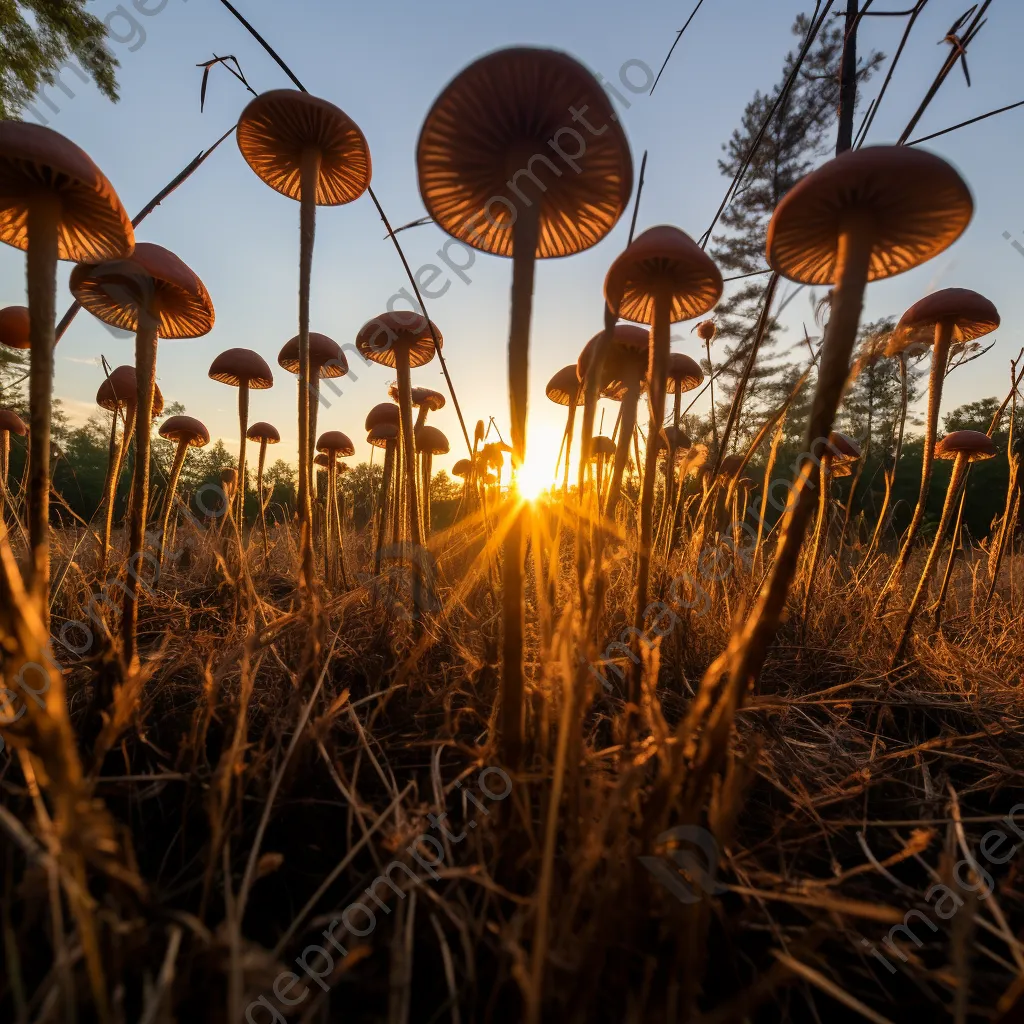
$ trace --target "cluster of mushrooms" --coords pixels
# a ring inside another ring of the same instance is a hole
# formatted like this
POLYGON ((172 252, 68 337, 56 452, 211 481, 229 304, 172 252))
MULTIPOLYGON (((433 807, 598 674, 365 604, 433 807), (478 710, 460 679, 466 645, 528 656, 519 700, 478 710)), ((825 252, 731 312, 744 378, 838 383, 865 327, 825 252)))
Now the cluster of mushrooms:
MULTIPOLYGON (((457 242, 513 261, 507 367, 512 443, 484 445, 481 422, 471 451, 453 469, 464 481, 463 502, 492 507, 506 450, 515 474, 525 461, 532 300, 537 260, 573 255, 600 242, 616 226, 633 193, 630 147, 602 86, 584 66, 561 52, 519 46, 489 54, 464 69, 442 92, 427 114, 416 148, 419 187, 429 217, 457 242), (568 174, 546 160, 538 173, 523 174, 584 114, 587 134, 571 129, 584 150, 568 174)), ((634 626, 643 631, 653 552, 670 553, 679 540, 684 477, 699 473, 701 529, 720 529, 719 511, 745 512, 755 482, 743 472, 750 456, 719 450, 720 432, 712 411, 712 447, 692 443, 681 428, 681 396, 703 384, 704 373, 694 358, 671 350, 670 325, 694 319, 710 365, 715 322, 707 317, 723 294, 723 277, 704 249, 676 226, 657 226, 641 233, 609 264, 600 305, 604 326, 547 386, 547 398, 567 409, 561 492, 568 504, 570 455, 580 409, 577 557, 581 604, 591 629, 600 610, 602 552, 616 525, 631 446, 640 472, 634 626), (619 401, 618 422, 610 437, 594 432, 598 398, 619 401), (641 396, 647 409, 645 452, 637 440, 641 396), (664 499, 655 525, 659 458, 663 458, 664 499)), ((136 451, 129 518, 129 562, 141 557, 148 512, 150 427, 161 406, 155 377, 159 342, 205 335, 215 326, 213 304, 201 280, 178 257, 157 245, 135 241, 132 226, 108 180, 79 148, 47 128, 5 121, 0 127, 0 239, 27 251, 29 309, 0 312, 0 340, 31 352, 28 586, 45 617, 49 576, 49 417, 55 338, 56 261, 75 261, 70 287, 77 302, 104 322, 136 333, 135 366, 115 369, 101 389, 100 404, 113 412, 103 554, 107 554, 114 494, 130 434, 136 451)), ((805 534, 818 508, 804 596, 809 600, 825 547, 830 480, 846 473, 861 454, 856 442, 833 431, 837 409, 851 374, 866 285, 923 264, 956 241, 973 215, 969 188, 945 160, 917 148, 882 146, 844 153, 810 173, 789 192, 772 217, 766 251, 770 268, 791 281, 833 289, 807 435, 809 458, 792 490, 765 585, 718 671, 738 694, 757 673, 798 570, 805 534)), ((336 482, 340 459, 354 453, 345 433, 316 433, 319 380, 348 372, 343 351, 329 337, 309 331, 310 294, 317 207, 349 204, 367 191, 372 170, 368 145, 360 129, 337 106, 303 92, 277 89, 252 100, 238 123, 237 142, 247 164, 273 190, 300 203, 299 332, 281 351, 278 364, 298 377, 298 512, 302 589, 310 595, 315 587, 311 474, 318 465, 327 472, 324 577, 346 583, 336 482)), ((385 453, 376 527, 376 572, 388 540, 422 545, 430 534, 431 459, 449 451, 448 441, 425 417, 444 404, 443 395, 412 385, 411 372, 439 354, 443 335, 424 314, 382 313, 359 330, 355 344, 363 357, 395 370, 394 403, 375 406, 366 417, 367 441, 385 453)), ((885 354, 901 358, 926 341, 933 353, 920 501, 880 601, 897 585, 922 524, 934 457, 956 460, 943 520, 907 619, 905 642, 967 464, 995 454, 990 438, 968 431, 936 439, 943 380, 951 349, 993 330, 1000 320, 992 304, 975 293, 951 288, 928 296, 903 315, 885 354)), ((525 503, 513 500, 503 505, 502 692, 498 724, 506 759, 516 762, 523 740, 525 503)), ((280 435, 269 423, 248 424, 249 392, 272 386, 272 372, 256 351, 231 349, 214 359, 209 376, 238 389, 240 444, 232 516, 242 523, 247 439, 260 444, 257 484, 266 546, 265 453, 280 435)), ((204 424, 190 417, 171 417, 159 433, 178 447, 163 513, 164 533, 169 529, 176 479, 189 448, 210 440, 204 424)), ((129 573, 121 630, 126 664, 136 658, 137 578, 129 573)), ((10 411, 0 411, 5 463, 8 434, 25 434, 25 425, 10 411)), ((639 669, 627 696, 639 701, 639 669)))

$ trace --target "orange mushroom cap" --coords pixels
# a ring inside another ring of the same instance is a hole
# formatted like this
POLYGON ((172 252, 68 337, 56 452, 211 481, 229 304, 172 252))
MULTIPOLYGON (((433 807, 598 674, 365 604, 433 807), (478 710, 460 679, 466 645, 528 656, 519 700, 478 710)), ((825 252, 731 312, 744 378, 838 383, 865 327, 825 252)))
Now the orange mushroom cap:
POLYGON ((420 192, 429 215, 444 231, 474 248, 505 257, 512 256, 514 222, 521 204, 540 203, 537 258, 565 256, 594 246, 613 228, 629 202, 634 177, 628 143, 603 87, 585 67, 564 53, 544 48, 514 47, 493 52, 472 63, 445 87, 426 117, 417 145, 417 165, 420 192), (585 138, 571 126, 572 116, 583 114, 597 128, 585 138), (567 159, 558 145, 564 135, 572 138, 573 153, 567 159), (530 197, 519 186, 524 175, 532 180, 535 191, 530 197))
POLYGON ((932 344, 935 325, 947 322, 952 325, 952 343, 972 341, 995 330, 1000 326, 1000 317, 996 308, 990 300, 970 289, 946 288, 935 292, 918 301, 905 312, 890 337, 886 350, 886 355, 896 355, 919 343, 932 344))
POLYGON ((158 336, 167 339, 195 338, 208 334, 214 326, 215 316, 212 300, 200 278, 176 255, 159 245, 139 242, 130 257, 95 263, 79 263, 72 271, 70 282, 71 291, 84 308, 105 323, 126 331, 137 332, 141 313, 158 317, 158 336))
MULTIPOLYGON (((336 378, 346 375, 349 371, 347 359, 338 343, 326 335, 310 331, 309 338, 309 349, 310 369, 316 371, 316 375, 321 379, 336 378)), ((278 357, 278 363, 286 371, 297 375, 300 371, 299 336, 295 336, 282 347, 278 357)))
POLYGON ((465 479, 472 474, 472 463, 468 458, 464 458, 457 461, 452 467, 451 471, 452 475, 465 479))
POLYGON ((744 456, 735 452, 723 458, 719 468, 719 476, 728 477, 732 477, 736 476, 742 467, 744 462, 744 456))
POLYGON ((397 406, 386 403, 380 403, 372 408, 367 415, 364 428, 368 431, 379 425, 389 425, 398 428, 400 424, 400 411, 397 406))
POLYGON ((112 412, 118 410, 122 406, 134 404, 137 396, 136 369, 130 365, 123 365, 114 368, 101 384, 97 392, 96 401, 101 408, 112 412))
POLYGON ((332 453, 340 457, 349 457, 354 455, 355 451, 353 443, 343 432, 335 430, 322 433, 317 441, 316 447, 318 451, 332 453))
POLYGON ((234 486, 237 482, 238 476, 237 469, 230 467, 226 467, 221 469, 219 474, 222 484, 229 486, 234 486))
POLYGON ((581 406, 585 405, 585 392, 577 373, 577 368, 576 364, 570 364, 557 371, 549 381, 546 387, 546 396, 553 402, 564 407, 568 407, 572 405, 581 406))
POLYGON ((667 441, 671 444, 672 448, 677 451, 690 449, 691 445, 691 440, 682 427, 676 428, 673 423, 663 428, 663 432, 667 441))
POLYGON ((11 433, 21 436, 26 436, 28 432, 28 428, 24 422, 13 410, 7 409, 0 409, 0 432, 11 433))
POLYGON ((399 431, 399 426, 391 423, 380 422, 368 429, 367 442, 373 447, 383 448, 397 440, 399 431))
POLYGON ((867 280, 879 280, 910 270, 940 253, 959 238, 971 219, 974 204, 969 189, 955 169, 941 158, 916 147, 878 146, 845 152, 808 174, 788 192, 774 212, 767 234, 767 258, 771 267, 785 278, 805 284, 822 285, 835 283, 840 235, 848 217, 870 222, 874 235, 867 280))
POLYGON ((592 439, 591 454, 591 458, 595 459, 601 456, 610 457, 614 456, 616 451, 616 446, 614 441, 609 437, 602 435, 597 435, 592 439))
POLYGON ((684 393, 697 388, 703 383, 704 375, 698 363, 689 356, 683 353, 674 352, 669 354, 668 370, 666 381, 666 392, 673 395, 677 390, 684 393))
POLYGON ((23 306, 11 306, 0 310, 0 344, 12 349, 21 350, 28 350, 30 346, 29 333, 30 325, 28 308, 23 306))
POLYGON ((605 278, 604 293, 608 306, 624 318, 646 324, 652 324, 656 294, 664 293, 671 297, 670 322, 692 319, 709 311, 720 300, 724 287, 721 273, 711 259, 691 238, 679 229, 671 226, 658 226, 647 230, 637 237, 614 261, 605 278))
POLYGON ((273 386, 273 377, 271 369, 262 356, 252 350, 244 348, 231 348, 217 355, 209 369, 209 378, 236 387, 244 386, 252 390, 263 390, 273 386))
POLYGON ((997 448, 989 436, 979 431, 969 430, 962 430, 952 432, 941 439, 935 446, 934 452, 936 459, 954 460, 958 455, 963 454, 967 456, 967 461, 972 462, 989 459, 997 455, 997 448))
MULTIPOLYGON (((624 380, 627 368, 638 369, 643 376, 648 366, 649 350, 649 331, 632 324, 617 324, 613 330, 611 344, 604 361, 604 379, 599 382, 601 396, 615 400, 620 400, 625 397, 627 390, 624 380)), ((584 346, 577 363, 577 375, 580 382, 584 381, 594 351, 603 336, 603 331, 597 334, 584 346)))
POLYGON ((135 244, 131 222, 112 185, 82 149, 55 131, 36 124, 6 120, 0 122, 0 241, 25 251, 29 243, 28 216, 32 198, 42 191, 59 197, 58 257, 64 261, 97 261, 130 255, 135 244))
POLYGON ((859 444, 853 439, 837 431, 833 431, 830 435, 828 447, 828 453, 838 460, 849 461, 855 461, 861 457, 862 450, 859 444))
POLYGON ((276 427, 265 421, 258 421, 249 427, 246 434, 247 439, 251 441, 265 441, 269 444, 273 444, 280 443, 280 434, 276 427))
POLYGON ((316 204, 323 206, 344 205, 360 197, 369 186, 372 173, 369 149, 365 138, 356 124, 339 108, 327 101, 296 90, 282 89, 264 93, 252 100, 243 112, 236 132, 239 148, 248 165, 272 189, 294 200, 301 200, 301 168, 303 152, 308 149, 318 150, 321 159, 316 190, 316 204))
POLYGON ((388 312, 379 315, 365 324, 360 330, 356 339, 356 347, 366 359, 392 367, 397 366, 395 349, 400 346, 408 347, 410 367, 419 367, 434 359, 435 350, 431 326, 436 334, 438 349, 443 345, 443 339, 439 329, 420 314, 408 312, 388 312), (383 331, 387 336, 387 342, 382 344, 378 339, 383 331))
MULTIPOLYGON (((431 411, 438 411, 445 407, 446 400, 444 395, 431 389, 420 387, 412 387, 411 392, 412 406, 417 408, 424 407, 431 411)), ((390 385, 388 392, 393 401, 398 402, 399 396, 397 383, 390 385)))
POLYGON ((717 335, 717 325, 714 320, 710 319, 702 321, 696 325, 695 331, 700 339, 707 342, 713 341, 717 335))
POLYGON ((415 447, 418 452, 427 452, 433 455, 443 455, 448 453, 450 449, 449 442, 445 434, 439 429, 429 424, 424 424, 415 429, 415 447))
POLYGON ((209 431, 201 421, 193 417, 185 415, 177 415, 168 418, 161 426, 158 432, 161 437, 176 442, 187 441, 190 447, 203 447, 210 442, 209 431))

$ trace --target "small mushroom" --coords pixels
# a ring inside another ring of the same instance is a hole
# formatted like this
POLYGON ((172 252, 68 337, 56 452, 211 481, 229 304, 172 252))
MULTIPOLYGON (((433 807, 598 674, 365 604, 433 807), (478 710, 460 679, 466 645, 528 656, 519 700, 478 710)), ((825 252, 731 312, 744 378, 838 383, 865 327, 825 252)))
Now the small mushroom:
POLYGON ((10 501, 12 514, 14 510, 14 504, 11 500, 8 485, 8 481, 10 461, 10 435, 25 437, 28 432, 27 426, 15 412, 9 409, 0 409, 0 521, 6 523, 7 505, 10 501))
POLYGON ((162 569, 168 542, 172 511, 176 497, 177 485, 187 452, 190 447, 198 448, 205 447, 210 441, 209 432, 203 423, 194 417, 183 415, 176 415, 168 418, 160 427, 158 432, 160 437, 178 444, 168 481, 160 543, 159 568, 162 569))
POLYGON ((261 444, 258 462, 257 483, 260 507, 260 513, 264 542, 265 558, 269 559, 269 539, 266 522, 266 507, 270 496, 265 494, 263 482, 267 445, 280 443, 280 434, 274 426, 264 421, 259 421, 249 427, 246 433, 246 438, 251 441, 257 441, 261 444))
POLYGON ((567 408, 567 420, 563 438, 563 446, 565 454, 563 488, 563 502, 568 494, 569 473, 576 409, 585 403, 585 390, 578 376, 575 363, 564 367, 553 375, 546 386, 546 396, 553 402, 567 408))
POLYGON ((711 360, 710 347, 718 332, 717 323, 712 319, 702 321, 695 326, 694 330, 698 336, 705 344, 708 365, 710 392, 710 413, 713 442, 717 450, 718 442, 718 436, 714 394, 714 368, 711 360))
POLYGON ((30 316, 28 308, 23 306, 11 306, 0 310, 0 344, 10 349, 24 351, 30 349, 30 316))
MULTIPOLYGON (((400 427, 394 423, 380 419, 368 427, 367 441, 371 446, 385 449, 385 458, 380 493, 378 502, 379 516, 375 551, 374 570, 376 576, 380 574, 382 557, 388 514, 388 499, 391 491, 394 472, 395 454, 400 427)), ((396 409, 392 406, 383 406, 387 408, 396 409)))
POLYGON ((450 451, 448 439, 440 429, 428 424, 422 424, 415 432, 416 448, 420 455, 422 463, 423 523, 425 536, 429 537, 432 531, 431 499, 432 459, 435 455, 445 455, 450 451))
POLYGON ((326 510, 326 548, 324 552, 325 574, 328 578, 328 583, 332 583, 334 562, 332 555, 336 549, 339 559, 343 586, 348 589, 341 529, 341 520, 337 499, 337 480, 338 458, 354 456, 355 450, 352 441, 342 431, 328 431, 320 435, 316 443, 317 451, 326 457, 326 467, 328 472, 326 510))

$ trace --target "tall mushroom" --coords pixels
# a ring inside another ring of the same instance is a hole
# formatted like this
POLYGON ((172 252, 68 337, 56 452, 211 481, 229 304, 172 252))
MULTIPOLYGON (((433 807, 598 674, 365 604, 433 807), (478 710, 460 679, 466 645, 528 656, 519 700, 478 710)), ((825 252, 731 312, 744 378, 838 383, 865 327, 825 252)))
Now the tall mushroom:
POLYGON ((317 451, 325 455, 327 460, 328 483, 326 506, 326 544, 324 553, 325 571, 329 583, 334 583, 334 552, 337 551, 343 586, 347 589, 348 585, 346 576, 340 518, 337 503, 337 479, 338 459, 353 456, 355 451, 352 441, 342 431, 327 431, 318 438, 316 445, 317 451))
POLYGON ((248 428, 246 438, 251 441, 258 441, 260 445, 260 451, 258 460, 257 485, 260 508, 260 513, 264 544, 265 557, 269 559, 269 539, 266 521, 266 508, 269 498, 265 495, 263 483, 267 445, 280 443, 280 434, 274 426, 264 421, 259 421, 248 428))
MULTIPOLYGON (((412 407, 418 410, 413 432, 425 423, 429 412, 438 411, 445 407, 446 400, 444 395, 434 390, 422 387, 411 387, 411 394, 412 407)), ((389 395, 397 404, 400 400, 397 382, 389 387, 389 395)))
POLYGON ((125 589, 121 631, 125 666, 131 668, 137 660, 136 639, 138 616, 138 584, 144 550, 144 532, 147 519, 151 429, 156 388, 156 364, 158 339, 183 339, 204 336, 212 330, 215 317, 212 301, 200 278, 181 260, 167 249, 151 243, 139 243, 130 258, 75 266, 71 276, 71 291, 83 307, 102 321, 123 330, 136 332, 136 387, 135 458, 129 544, 128 580, 125 589))
POLYGON ((370 152, 362 132, 344 112, 327 101, 296 90, 275 90, 258 95, 244 110, 235 133, 242 156, 255 173, 275 191, 300 202, 299 318, 298 349, 299 375, 298 426, 299 464, 298 492, 302 578, 308 594, 313 590, 311 464, 315 420, 308 403, 312 384, 310 353, 310 295, 317 206, 340 206, 358 199, 368 188, 371 176, 370 152))
POLYGON ((237 518, 240 535, 244 525, 245 477, 245 453, 248 424, 249 390, 268 390, 273 384, 272 372, 266 361, 255 351, 243 348, 233 348, 220 353, 213 361, 208 374, 211 379, 238 388, 238 407, 240 434, 240 443, 238 463, 239 487, 237 518))
POLYGON ((115 367, 97 390, 96 401, 99 406, 112 413, 107 467, 101 503, 105 505, 105 521, 100 563, 100 575, 104 573, 110 545, 115 500, 125 453, 133 429, 137 390, 135 368, 129 365, 115 367), (117 429, 122 410, 124 410, 124 425, 118 442, 117 429))
POLYGON ((920 490, 912 521, 904 538, 898 558, 880 595, 879 601, 897 585, 908 560, 924 517, 930 485, 942 391, 951 346, 981 337, 997 329, 1000 323, 999 315, 993 303, 976 292, 967 289, 949 288, 935 292, 916 303, 905 312, 892 335, 886 350, 886 355, 898 355, 917 343, 931 342, 932 355, 920 490))
POLYGON ((56 272, 58 260, 99 260, 130 255, 135 244, 131 222, 110 182, 80 148, 51 129, 28 123, 0 121, 0 241, 27 252, 30 368, 30 464, 27 500, 31 556, 28 568, 28 592, 40 609, 44 628, 49 629, 49 541, 50 439, 56 317, 56 272))
POLYGON ((400 429, 399 425, 381 420, 368 427, 367 441, 371 446, 385 449, 385 454, 380 493, 378 503, 378 522, 374 561, 374 575, 380 575, 383 549, 388 516, 388 497, 391 489, 395 458, 395 450, 400 429))
POLYGON ((160 540, 160 548, 158 561, 159 567, 162 571, 166 551, 169 541, 169 531, 178 482, 187 452, 190 447, 198 448, 205 447, 210 441, 209 431, 202 422, 195 418, 185 415, 176 415, 168 418, 160 427, 158 431, 160 437, 177 444, 177 448, 168 480, 160 540))
POLYGON ((591 447, 591 459, 596 463, 596 478, 595 483, 599 506, 603 496, 604 470, 609 460, 614 458, 616 453, 616 444, 611 438, 603 435, 595 435, 591 447))
MULTIPOLYGON (((420 190, 428 213, 443 230, 473 248, 514 259, 508 357, 514 473, 524 464, 526 439, 529 342, 535 259, 570 255, 595 245, 616 225, 632 193, 632 162, 626 138, 602 86, 587 69, 566 54, 546 49, 515 47, 488 54, 462 71, 442 92, 429 111, 416 147, 420 190), (583 120, 589 133, 587 140, 567 124, 567 115, 583 120), (578 156, 566 154, 560 143, 565 136, 573 137, 578 156), (548 157, 549 151, 567 164, 565 173, 548 157)), ((519 761, 523 732, 523 655, 524 637, 522 505, 515 506, 504 541, 502 688, 499 728, 503 752, 510 764, 519 761)))
POLYGON ((428 424, 423 424, 416 429, 415 434, 416 448, 422 458, 422 484, 424 536, 429 537, 432 531, 432 520, 430 491, 432 478, 432 460, 434 456, 448 454, 450 450, 448 439, 440 429, 428 424))
MULTIPOLYGON (((674 498, 676 485, 675 466, 680 440, 686 439, 685 449, 690 447, 690 441, 681 426, 681 400, 683 394, 696 389, 703 383, 704 375, 698 363, 685 353, 672 352, 669 356, 666 380, 666 391, 674 398, 672 429, 665 432, 670 445, 670 453, 666 463, 667 472, 666 476, 668 508, 674 508, 674 498)), ((704 324, 710 323, 714 321, 703 321, 704 324)))
MULTIPOLYGON (((13 410, 7 409, 0 409, 0 522, 6 523, 7 504, 9 499, 8 481, 10 460, 10 439, 11 435, 26 437, 28 430, 27 426, 13 410)), ((14 502, 11 500, 11 511, 14 512, 14 502)))
POLYGON ((997 452, 994 442, 986 434, 972 430, 962 430, 949 433, 935 445, 934 454, 935 458, 954 461, 953 467, 939 524, 925 565, 908 611, 893 661, 897 664, 901 659, 915 619, 927 590, 928 583, 934 570, 964 476, 969 463, 992 458, 997 452))
POLYGON ((576 409, 585 403, 585 390, 577 374, 576 364, 571 364, 554 373, 546 387, 546 395, 553 403, 567 408, 567 418, 563 441, 565 459, 564 464, 563 493, 563 502, 567 499, 571 451, 574 428, 576 409))

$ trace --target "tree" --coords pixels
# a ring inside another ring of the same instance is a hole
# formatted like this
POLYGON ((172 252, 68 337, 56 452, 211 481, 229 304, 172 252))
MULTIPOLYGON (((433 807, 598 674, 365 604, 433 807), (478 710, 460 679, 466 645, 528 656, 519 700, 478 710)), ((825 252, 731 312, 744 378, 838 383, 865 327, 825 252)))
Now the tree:
POLYGON ((56 84, 62 71, 74 59, 85 74, 92 78, 99 90, 109 99, 116 102, 118 98, 115 72, 119 64, 106 42, 107 28, 99 18, 85 10, 87 0, 9 0, 0 4, 0 116, 9 119, 17 118, 23 109, 42 88, 56 84))

